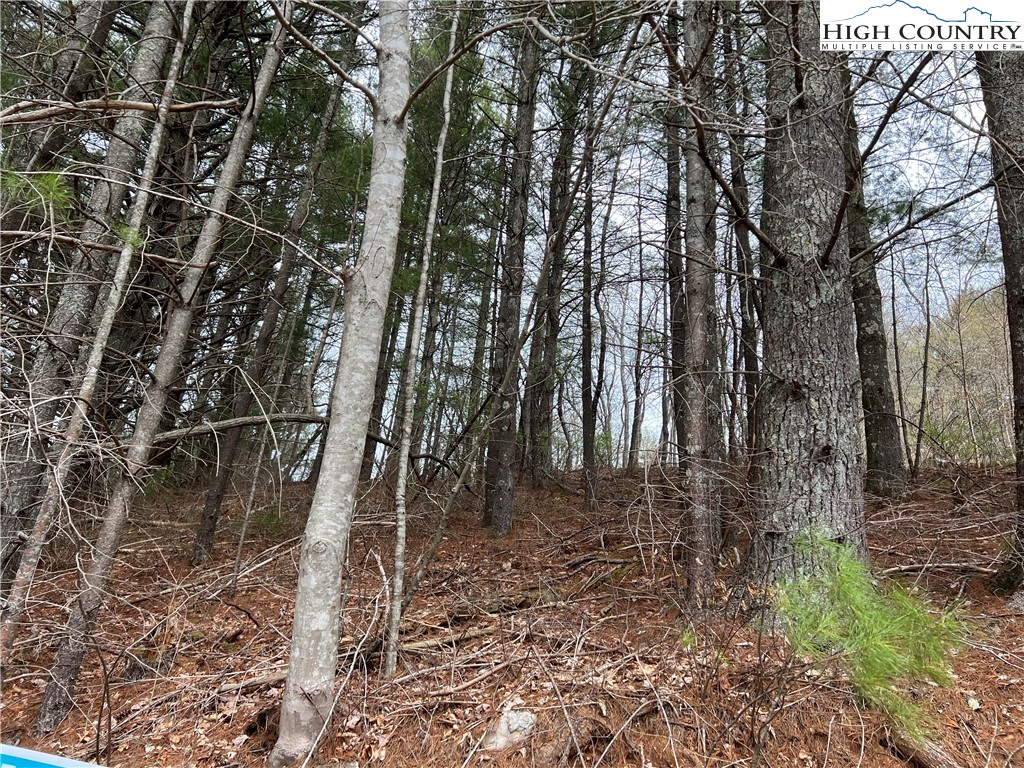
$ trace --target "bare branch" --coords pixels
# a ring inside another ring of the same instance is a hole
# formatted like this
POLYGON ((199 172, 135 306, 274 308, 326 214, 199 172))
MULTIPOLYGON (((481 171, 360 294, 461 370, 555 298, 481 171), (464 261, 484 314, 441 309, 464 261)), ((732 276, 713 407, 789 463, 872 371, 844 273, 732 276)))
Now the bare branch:
POLYGON ((270 4, 278 21, 286 30, 308 50, 323 61, 329 69, 346 83, 360 91, 367 99, 372 108, 376 111, 377 101, 375 96, 369 88, 356 80, 325 51, 301 32, 285 17, 277 3, 272 1, 270 4))
MULTIPOLYGON (((75 102, 22 101, 0 112, 0 126, 37 122, 76 112, 94 112, 103 113, 129 110, 151 112, 158 112, 159 105, 151 102, 105 98, 75 102), (41 105, 46 105, 31 111, 23 111, 41 105)), ((168 106, 168 111, 174 113, 189 112, 207 109, 223 109, 235 107, 238 103, 237 98, 219 101, 203 101, 172 104, 168 106)))

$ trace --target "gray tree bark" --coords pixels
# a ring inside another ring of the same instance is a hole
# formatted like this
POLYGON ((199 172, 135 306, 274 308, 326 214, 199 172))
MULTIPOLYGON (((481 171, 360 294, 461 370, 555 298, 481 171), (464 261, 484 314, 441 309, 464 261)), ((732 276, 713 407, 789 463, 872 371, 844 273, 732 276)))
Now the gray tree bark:
MULTIPOLYGON (((700 155, 695 123, 702 118, 691 111, 687 119, 685 152, 686 208, 685 244, 686 266, 685 302, 686 326, 683 355, 684 376, 683 381, 684 425, 680 435, 680 454, 684 470, 683 492, 688 600, 700 607, 711 597, 717 561, 717 548, 720 538, 721 514, 719 473, 722 468, 722 431, 720 425, 717 314, 715 275, 716 243, 716 192, 712 176, 700 155)), ((712 105, 714 97, 714 42, 716 23, 715 3, 704 0, 692 0, 683 6, 685 65, 694 105, 712 105)))
MULTIPOLYGON (((667 186, 665 206, 666 246, 666 270, 668 286, 668 310, 669 350, 670 358, 667 368, 670 373, 671 392, 664 395, 671 404, 671 414, 677 442, 676 456, 680 456, 677 444, 682 442, 686 423, 684 382, 685 374, 684 358, 687 315, 685 289, 685 270, 683 257, 682 206, 680 187, 681 182, 680 117, 677 109, 670 107, 664 119, 667 158, 666 176, 667 186)), ((674 9, 669 13, 666 25, 667 42, 678 62, 679 38, 679 23, 677 14, 674 9)), ((670 90, 678 89, 681 85, 675 63, 670 62, 668 76, 670 90)))
MULTIPOLYGON (((585 513, 592 515, 598 511, 597 499, 599 484, 596 450, 596 426, 598 402, 600 398, 601 376, 595 382, 594 369, 594 340, 593 315, 597 301, 594 283, 593 223, 594 211, 593 179, 594 109, 595 80, 592 73, 588 71, 585 84, 585 103, 587 127, 584 155, 583 267, 582 284, 582 368, 581 373, 582 425, 582 480, 585 513)), ((605 333, 600 340, 602 347, 606 344, 605 333)), ((613 176, 612 195, 615 186, 613 176)))
MULTIPOLYGON (((403 609, 406 543, 406 493, 410 471, 409 461, 413 440, 415 397, 419 351, 438 204, 440 199, 445 147, 451 116, 451 98, 455 67, 447 69, 442 103, 442 121, 436 145, 434 174, 426 222, 420 275, 410 328, 404 386, 405 390, 404 409, 400 423, 400 443, 398 453, 398 474, 395 491, 396 539, 391 601, 384 656, 384 673, 390 678, 396 671, 400 623, 403 609)), ((455 49, 459 15, 459 0, 455 1, 449 38, 449 57, 455 49)))
POLYGON ((1011 53, 977 52, 976 59, 988 121, 996 188, 996 199, 1002 249, 1013 384, 1013 413, 1016 480, 1015 515, 1011 547, 1003 567, 994 584, 997 591, 1006 592, 1019 588, 1024 582, 1024 58, 1011 53))
POLYGON ((533 130, 540 70, 540 49, 532 29, 526 28, 518 58, 519 79, 515 137, 508 207, 507 233, 504 257, 500 266, 500 296, 494 344, 494 363, 490 374, 498 409, 490 428, 485 473, 486 497, 483 523, 497 535, 504 535, 511 531, 513 519, 513 502, 517 471, 516 447, 518 376, 508 373, 519 366, 517 355, 520 329, 521 304, 529 197, 529 183, 533 144, 533 130))
POLYGON ((811 2, 762 3, 767 45, 767 114, 762 229, 767 241, 762 247, 764 361, 751 478, 755 531, 747 557, 751 579, 759 585, 814 571, 822 565, 812 541, 819 537, 847 544, 866 556, 858 425, 859 410, 848 242, 844 225, 843 94, 839 56, 818 51, 818 8, 811 2))
POLYGON ((300 762, 313 750, 329 724, 333 708, 333 686, 338 656, 342 567, 345 562, 383 332, 384 316, 397 251, 405 177, 407 123, 402 117, 410 91, 409 77, 410 53, 408 2, 383 0, 380 4, 380 39, 378 45, 379 90, 374 108, 373 149, 365 224, 358 262, 346 281, 346 315, 338 369, 332 393, 332 420, 328 429, 321 472, 310 509, 301 556, 287 682, 281 708, 279 739, 267 763, 275 768, 300 762))
MULTIPOLYGON (((80 237, 83 245, 75 257, 53 312, 49 316, 20 402, 13 403, 18 415, 5 421, 3 434, 2 489, 0 493, 0 562, 10 569, 20 533, 33 516, 31 510, 39 492, 46 446, 44 433, 66 406, 64 394, 80 349, 80 340, 93 312, 97 289, 109 258, 105 250, 90 248, 90 244, 108 243, 128 189, 148 124, 143 112, 128 111, 116 120, 107 149, 105 162, 93 187, 80 237)), ((124 96, 137 100, 146 99, 150 85, 159 81, 169 42, 173 37, 175 9, 169 2, 153 2, 128 79, 133 84, 124 96)))
MULTIPOLYGON (((852 287, 857 333, 857 344, 866 449, 865 491, 883 497, 898 497, 906 490, 907 475, 889 367, 888 347, 882 305, 882 296, 876 272, 873 252, 868 252, 871 242, 868 212, 863 193, 864 170, 860 151, 858 129, 852 95, 846 101, 844 112, 846 121, 845 150, 846 188, 851 191, 847 214, 852 277, 852 287), (855 254, 865 254, 853 261, 855 254)), ((844 87, 849 88, 849 72, 844 71, 844 87)))
POLYGON ((548 202, 549 230, 546 243, 550 267, 545 277, 536 331, 534 332, 528 363, 528 373, 524 396, 525 467, 534 488, 541 488, 549 482, 552 471, 552 437, 558 339, 561 326, 561 302, 566 261, 567 227, 571 212, 573 187, 570 180, 579 113, 579 88, 583 75, 583 66, 574 58, 570 67, 560 112, 559 138, 552 169, 548 202))
MULTIPOLYGON (((754 415, 759 385, 757 290, 754 259, 749 228, 744 218, 733 213, 733 229, 737 254, 738 270, 741 274, 737 280, 740 308, 740 342, 743 365, 743 385, 745 400, 744 428, 747 452, 754 448, 754 415)), ((726 96, 729 114, 736 128, 729 139, 730 183, 741 210, 749 210, 749 194, 747 178, 747 153, 743 128, 748 118, 749 102, 744 84, 740 31, 741 23, 738 2, 729 2, 727 11, 729 18, 724 35, 726 96)))
MULTIPOLYGON (((280 263, 263 316, 243 385, 233 401, 232 418, 239 418, 247 415, 255 400, 255 392, 262 384, 273 361, 269 354, 290 282, 300 237, 310 211, 317 178, 326 153, 327 141, 340 96, 342 85, 340 80, 334 84, 314 143, 293 214, 284 233, 280 263)), ((210 484, 195 539, 191 561, 194 566, 207 562, 212 552, 219 514, 233 472, 235 460, 243 433, 243 428, 235 428, 228 431, 220 444, 217 469, 210 484)))
MULTIPOLYGON (((78 451, 78 442, 87 423, 109 336, 128 284, 129 269, 136 251, 134 236, 128 238, 120 253, 110 291, 104 301, 101 316, 67 427, 61 438, 58 452, 50 464, 50 476, 31 531, 25 543, 15 578, 0 617, 0 670, 6 666, 20 618, 26 607, 29 593, 46 537, 63 500, 66 476, 78 451)), ((144 167, 128 221, 129 231, 140 238, 166 134, 168 113, 175 90, 191 22, 194 0, 188 0, 158 111, 158 120, 150 140, 144 167)))
MULTIPOLYGON (((112 490, 97 539, 72 604, 66 634, 57 651, 36 724, 37 734, 51 732, 70 711, 81 666, 121 542, 131 504, 143 478, 170 391, 179 373, 181 357, 188 339, 202 283, 219 245, 224 216, 245 166, 255 127, 282 57, 283 29, 279 24, 273 33, 252 94, 239 120, 192 257, 184 269, 175 295, 180 297, 170 311, 160 350, 127 453, 126 464, 112 490)), ((290 14, 292 5, 287 3, 285 13, 290 14)))

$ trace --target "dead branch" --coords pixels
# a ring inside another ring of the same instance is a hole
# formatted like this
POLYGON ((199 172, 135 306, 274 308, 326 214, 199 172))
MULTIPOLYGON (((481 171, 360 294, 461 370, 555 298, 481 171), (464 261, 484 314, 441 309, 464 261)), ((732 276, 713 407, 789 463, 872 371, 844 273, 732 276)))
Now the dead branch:
POLYGON ((995 574, 998 570, 971 563, 920 563, 889 567, 881 571, 880 575, 884 577, 901 574, 922 572, 936 570, 948 570, 986 574, 995 574))
POLYGON ((317 414, 303 413, 273 413, 227 419, 216 422, 208 422, 187 427, 168 431, 157 434, 153 440, 154 445, 175 442, 184 438, 203 435, 239 427, 284 423, 298 423, 321 424, 326 423, 326 417, 317 414))
MULTIPOLYGON (((431 650, 449 645, 454 645, 466 640, 474 639, 494 633, 496 627, 486 627, 482 628, 469 629, 461 633, 430 638, 402 645, 402 651, 420 651, 431 650)), ((224 684, 215 691, 218 695, 278 684, 286 680, 287 672, 283 670, 254 678, 238 683, 224 684)), ((363 647, 365 638, 357 643, 351 643, 341 650, 339 658, 344 660, 361 655, 367 657, 379 651, 383 641, 378 637, 363 647)), ((497 671, 502 665, 487 672, 497 671)))
POLYGON ((959 768, 960 764, 955 760, 939 745, 932 741, 918 742, 902 729, 891 725, 883 739, 884 744, 892 751, 903 757, 918 768, 959 768))
POLYGON ((510 659, 489 668, 485 670, 471 679, 457 686, 451 687, 429 692, 427 695, 433 697, 439 697, 450 696, 468 689, 481 682, 488 677, 510 666, 515 663, 520 663, 526 660, 526 656, 521 658, 510 659))
MULTIPOLYGON (((22 101, 0 112, 0 126, 36 122, 76 112, 95 112, 102 113, 128 110, 156 112, 159 105, 151 102, 104 98, 75 102, 22 101), (29 111, 33 107, 41 107, 29 111)), ((238 99, 219 101, 203 101, 173 104, 169 106, 169 112, 188 112, 206 109, 224 109, 237 106, 238 99)))

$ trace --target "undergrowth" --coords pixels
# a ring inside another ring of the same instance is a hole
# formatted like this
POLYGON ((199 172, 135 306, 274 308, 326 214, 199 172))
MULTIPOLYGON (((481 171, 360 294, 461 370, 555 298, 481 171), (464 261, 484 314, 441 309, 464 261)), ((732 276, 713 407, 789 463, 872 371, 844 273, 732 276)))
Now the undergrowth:
POLYGON ((797 653, 820 661, 834 656, 861 698, 869 706, 882 712, 919 743, 930 738, 934 725, 932 714, 911 700, 905 689, 916 683, 947 685, 952 681, 948 657, 964 637, 966 626, 951 612, 937 611, 899 585, 878 585, 867 565, 848 548, 817 537, 800 545, 815 548, 820 567, 816 574, 787 582, 779 586, 778 613, 788 637, 797 653))

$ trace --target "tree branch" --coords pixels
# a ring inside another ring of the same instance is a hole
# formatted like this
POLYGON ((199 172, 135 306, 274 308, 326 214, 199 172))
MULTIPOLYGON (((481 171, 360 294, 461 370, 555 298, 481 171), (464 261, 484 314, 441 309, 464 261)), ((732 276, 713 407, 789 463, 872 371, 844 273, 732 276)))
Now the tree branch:
POLYGON ((355 80, 347 71, 336 62, 321 48, 301 32, 285 17, 278 4, 272 0, 270 4, 279 23, 304 47, 327 64, 328 68, 346 83, 360 91, 367 99, 373 110, 377 109, 377 101, 375 96, 369 88, 355 80))
MULTIPOLYGON (((0 126, 36 122, 75 112, 97 112, 102 113, 127 110, 158 112, 158 105, 150 102, 107 98, 101 98, 77 102, 22 101, 0 112, 0 126), (32 107, 38 107, 46 105, 31 111, 25 111, 32 107)), ((206 109, 224 109, 238 106, 237 98, 219 101, 203 101, 173 104, 169 105, 168 112, 188 112, 206 109)))

